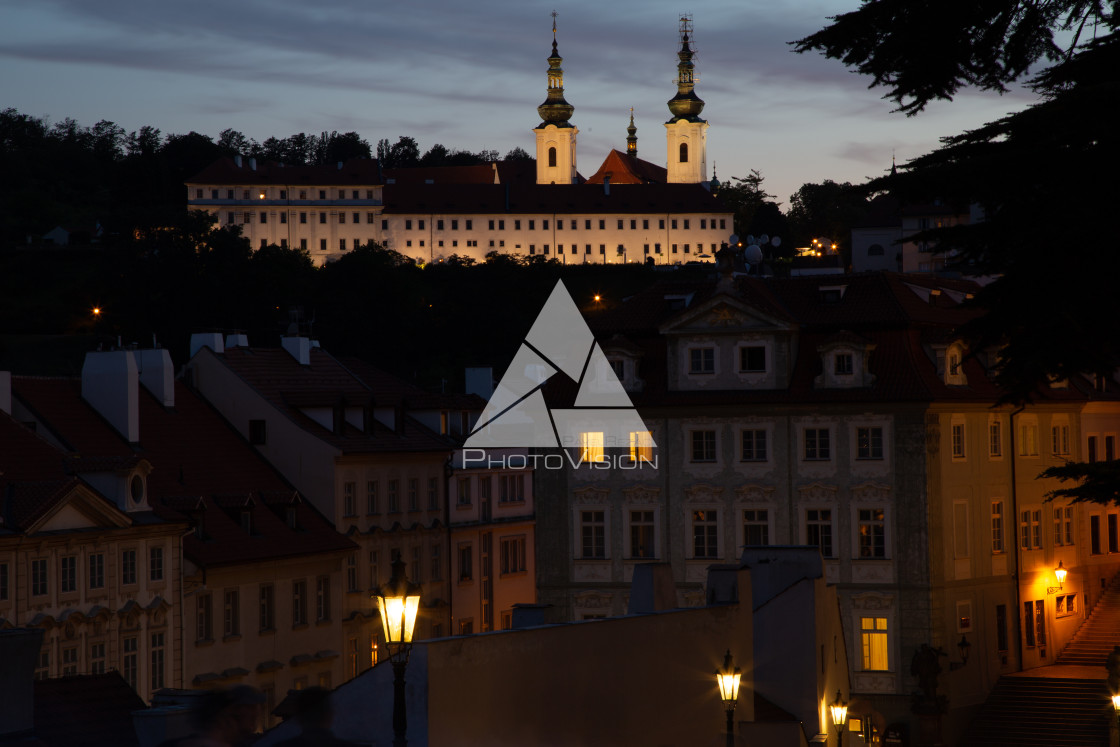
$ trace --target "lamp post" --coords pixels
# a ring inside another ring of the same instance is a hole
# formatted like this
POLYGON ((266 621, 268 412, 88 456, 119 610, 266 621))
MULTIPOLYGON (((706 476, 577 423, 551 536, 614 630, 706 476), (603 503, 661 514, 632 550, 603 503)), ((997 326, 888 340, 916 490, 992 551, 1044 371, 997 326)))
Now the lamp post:
POLYGON ((405 576, 405 564, 397 553, 392 564, 392 575, 388 584, 379 588, 375 595, 382 623, 386 645, 394 673, 394 709, 393 713, 394 747, 407 747, 406 735, 407 721, 405 699, 405 673, 412 645, 412 639, 420 598, 420 586, 409 582, 405 576))
POLYGON ((848 709, 847 702, 843 701, 840 690, 838 689, 836 699, 830 706, 831 715, 837 731, 839 747, 843 746, 843 732, 847 719, 847 713, 848 709))
POLYGON ((1120 692, 1112 695, 1111 699, 1114 707, 1115 712, 1117 716, 1118 724, 1117 722, 1118 731, 1120 731, 1120 692))
POLYGON ((725 656, 722 668, 716 671, 716 676, 721 698, 725 706, 727 731, 726 738, 726 747, 734 747, 734 712, 736 705, 741 676, 741 669, 733 666, 732 656, 728 650, 725 656))

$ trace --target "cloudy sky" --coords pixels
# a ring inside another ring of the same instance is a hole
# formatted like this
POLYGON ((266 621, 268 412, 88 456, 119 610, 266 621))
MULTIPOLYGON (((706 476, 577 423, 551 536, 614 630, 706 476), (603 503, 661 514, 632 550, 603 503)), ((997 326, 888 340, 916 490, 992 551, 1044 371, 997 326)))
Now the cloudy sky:
MULTIPOLYGON (((434 143, 467 150, 523 148, 532 153, 536 106, 544 100, 553 8, 557 10, 567 100, 576 107, 572 121, 579 129, 578 167, 585 176, 593 173, 611 147, 624 149, 629 107, 634 107, 641 157, 665 165, 666 101, 675 94, 678 4, 657 0, 575 0, 555 5, 537 0, 411 0, 394 4, 376 0, 195 0, 191 3, 144 0, 0 0, 0 105, 55 121, 70 116, 86 126, 107 118, 132 131, 148 123, 167 133, 194 130, 214 137, 229 126, 259 140, 327 130, 356 131, 371 143, 410 134, 424 151, 434 143)), ((694 16, 699 94, 707 103, 703 116, 709 121, 709 169, 714 161, 722 180, 759 169, 767 187, 783 204, 802 183, 829 180, 859 182, 888 168, 894 150, 900 163, 936 147, 939 137, 975 127, 1025 105, 1032 97, 1021 90, 1004 96, 967 92, 951 103, 938 103, 916 118, 892 113, 880 90, 867 90, 867 80, 820 56, 793 54, 786 43, 817 31, 833 15, 856 8, 858 0, 699 0, 686 9, 694 16)))

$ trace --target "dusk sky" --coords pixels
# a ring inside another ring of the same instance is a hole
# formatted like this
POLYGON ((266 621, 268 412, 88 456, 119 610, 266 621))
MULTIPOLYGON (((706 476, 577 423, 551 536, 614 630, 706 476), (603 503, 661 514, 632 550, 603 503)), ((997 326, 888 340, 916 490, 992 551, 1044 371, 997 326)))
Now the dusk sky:
MULTIPOLYGON (((302 132, 356 131, 375 147, 377 139, 411 135, 425 151, 436 142, 453 149, 534 150, 531 129, 539 123, 535 107, 545 99, 553 4, 531 0, 415 0, 398 3, 351 0, 250 0, 173 3, 132 0, 0 0, 0 105, 56 121, 69 116, 88 126, 107 118, 131 131, 148 124, 166 133, 196 131, 215 137, 228 126, 259 140, 302 132)), ((897 114, 866 79, 819 55, 796 55, 787 44, 827 25, 827 17, 856 8, 856 0, 703 0, 683 9, 694 15, 699 95, 707 102, 702 116, 709 121, 709 177, 713 161, 722 181, 758 169, 783 206, 802 183, 828 180, 860 182, 889 168, 893 148, 900 163, 937 147, 938 138, 980 125, 1028 104, 1033 96, 1021 90, 1003 96, 967 91, 951 103, 939 102, 915 118, 897 114)), ((624 149, 629 108, 634 106, 641 157, 664 166, 666 101, 675 94, 678 3, 653 0, 610 2, 577 0, 556 5, 566 98, 576 108, 572 121, 578 128, 578 169, 586 176, 594 172, 611 147, 624 149)))

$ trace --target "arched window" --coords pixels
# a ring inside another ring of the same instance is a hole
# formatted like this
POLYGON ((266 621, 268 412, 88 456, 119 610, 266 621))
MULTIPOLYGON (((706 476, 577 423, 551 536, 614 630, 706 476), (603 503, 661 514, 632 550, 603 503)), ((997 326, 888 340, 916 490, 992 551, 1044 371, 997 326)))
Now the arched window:
POLYGON ((557 167, 557 153, 555 147, 550 147, 548 153, 548 167, 557 167))
POLYGON ((884 256, 884 247, 879 244, 872 244, 868 249, 868 256, 884 256))
POLYGON ((679 147, 679 161, 682 163, 688 163, 688 147, 687 143, 681 143, 679 147))

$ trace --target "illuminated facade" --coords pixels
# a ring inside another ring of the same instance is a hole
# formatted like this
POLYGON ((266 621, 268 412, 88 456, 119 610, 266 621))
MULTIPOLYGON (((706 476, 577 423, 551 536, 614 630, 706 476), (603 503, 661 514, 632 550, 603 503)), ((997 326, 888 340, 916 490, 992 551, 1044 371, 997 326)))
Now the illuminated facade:
POLYGON ((575 620, 625 614, 627 582, 642 563, 669 563, 679 604, 694 607, 704 600, 703 580, 710 564, 738 561, 745 546, 816 545, 824 560, 825 578, 837 587, 850 657, 852 691, 888 721, 910 719, 911 657, 923 642, 953 653, 963 634, 973 645, 969 664, 940 678, 954 709, 980 703, 1001 674, 1053 662, 1101 594, 1101 582, 1120 571, 1114 544, 1117 511, 1043 500, 1052 485, 1035 479, 1047 466, 1113 454, 1120 422, 1120 399, 1114 382, 1072 381, 1051 387, 1023 411, 994 406, 1000 394, 989 375, 989 351, 971 359, 952 331, 972 313, 960 307, 974 284, 881 274, 710 284, 647 291, 588 321, 656 441, 657 464, 637 470, 537 470, 538 522, 540 599, 575 620), (1060 560, 1070 573, 1061 591, 1052 572, 1060 560))
POLYGON ((537 108, 542 122, 534 129, 536 164, 527 170, 505 162, 463 167, 382 170, 375 160, 354 160, 329 166, 282 166, 239 157, 221 159, 187 181, 188 208, 208 211, 220 226, 237 226, 254 250, 269 245, 306 249, 317 266, 333 261, 372 240, 420 263, 438 262, 455 255, 481 261, 491 252, 579 263, 648 262, 661 265, 710 260, 733 230, 732 213, 707 190, 706 122, 698 117, 705 103, 695 95, 689 22, 682 22, 678 93, 668 104, 673 117, 667 124, 667 169, 639 159, 632 114, 625 153, 613 150, 587 184, 577 173, 577 128, 569 122, 575 108, 564 99, 562 60, 554 40, 549 62, 547 99, 537 108))

